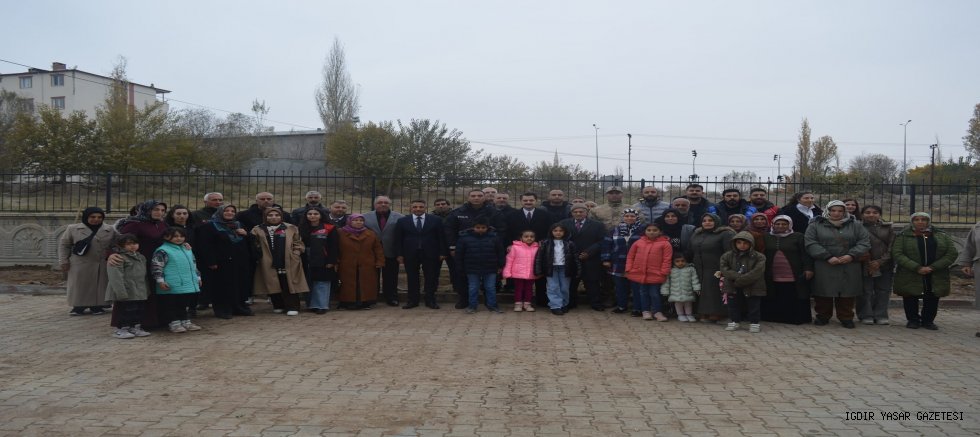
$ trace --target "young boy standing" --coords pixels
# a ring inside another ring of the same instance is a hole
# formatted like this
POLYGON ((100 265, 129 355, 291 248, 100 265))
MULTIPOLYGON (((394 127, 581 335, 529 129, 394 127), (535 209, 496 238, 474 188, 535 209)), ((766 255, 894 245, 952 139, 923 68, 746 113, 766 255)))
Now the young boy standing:
POLYGON ((457 268, 466 275, 468 287, 468 306, 465 313, 470 314, 477 312, 480 285, 485 291, 485 302, 488 309, 493 312, 500 313, 496 299, 496 279, 505 264, 505 254, 502 244, 494 232, 490 231, 486 217, 479 217, 474 220, 472 228, 461 232, 456 244, 456 256, 457 268))
POLYGON ((742 319, 741 314, 742 301, 746 300, 747 314, 750 325, 749 331, 753 333, 760 332, 761 298, 766 295, 766 287, 764 277, 766 261, 765 255, 753 250, 754 238, 752 234, 746 231, 741 231, 732 238, 732 250, 724 253, 720 260, 720 272, 724 282, 724 292, 727 296, 730 322, 724 330, 731 331, 737 330, 742 319))

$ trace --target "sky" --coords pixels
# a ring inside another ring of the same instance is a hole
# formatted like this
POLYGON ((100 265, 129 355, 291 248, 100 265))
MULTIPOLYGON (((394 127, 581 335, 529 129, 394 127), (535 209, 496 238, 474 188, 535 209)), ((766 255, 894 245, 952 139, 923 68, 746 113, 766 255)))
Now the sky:
POLYGON ((695 171, 703 177, 720 177, 732 171, 752 171, 764 179, 791 172, 801 120, 808 118, 814 138, 830 134, 838 143, 842 166, 863 153, 884 153, 901 163, 906 119, 908 168, 929 163, 929 145, 938 142, 945 158, 966 155, 961 142, 980 96, 980 1, 777 1, 455 1, 104 1, 71 2, 42 0, 7 4, 8 19, 0 30, 5 47, 0 50, 0 74, 26 71, 21 64, 48 69, 55 60, 91 73, 107 74, 124 55, 130 80, 167 89, 172 109, 207 107, 224 116, 229 112, 249 113, 256 98, 271 108, 265 123, 280 131, 322 128, 313 96, 334 37, 344 44, 350 76, 360 89, 361 122, 432 118, 461 131, 474 148, 497 155, 511 155, 530 164, 555 157, 594 172, 598 147, 600 174, 629 173, 635 178, 685 177, 695 171), (633 134, 630 159, 627 133, 633 134), (691 151, 698 151, 693 171, 691 151))

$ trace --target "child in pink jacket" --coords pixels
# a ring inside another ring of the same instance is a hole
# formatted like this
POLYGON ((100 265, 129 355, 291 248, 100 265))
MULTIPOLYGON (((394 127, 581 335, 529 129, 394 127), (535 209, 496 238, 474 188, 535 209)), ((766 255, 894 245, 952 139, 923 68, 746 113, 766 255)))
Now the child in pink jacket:
POLYGON ((627 256, 625 274, 630 281, 636 284, 639 291, 643 320, 650 320, 655 319, 662 322, 668 321, 662 312, 662 297, 660 291, 662 284, 666 282, 671 270, 672 258, 673 251, 670 242, 662 233, 660 228, 655 224, 648 224, 643 231, 644 236, 631 245, 627 256))
POLYGON ((521 235, 521 241, 514 241, 506 257, 506 262, 502 274, 504 278, 514 278, 514 312, 526 311, 531 312, 535 311, 532 302, 532 290, 536 277, 534 273, 534 260, 540 244, 535 241, 536 237, 534 231, 526 230, 521 235))

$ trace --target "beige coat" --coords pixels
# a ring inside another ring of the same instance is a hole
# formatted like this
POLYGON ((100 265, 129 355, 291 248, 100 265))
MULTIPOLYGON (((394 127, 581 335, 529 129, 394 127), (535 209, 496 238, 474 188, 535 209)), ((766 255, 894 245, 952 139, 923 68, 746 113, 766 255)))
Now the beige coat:
POLYGON ((103 224, 90 244, 88 252, 84 256, 73 255, 72 250, 75 243, 84 239, 91 235, 91 231, 85 224, 77 223, 67 227, 60 239, 58 246, 59 265, 68 272, 67 279, 67 288, 68 304, 73 307, 90 307, 106 305, 105 292, 107 285, 106 251, 113 243, 118 234, 111 225, 103 224))
MULTIPOLYGON (((253 290, 257 294, 277 294, 282 292, 277 274, 272 265, 272 256, 268 238, 262 226, 255 226, 251 232, 251 237, 262 254, 256 267, 253 290)), ((289 288, 288 292, 293 294, 309 292, 309 287, 304 274, 301 257, 305 247, 299 234, 298 228, 290 224, 286 224, 286 242, 290 245, 285 252, 285 259, 286 275, 289 288)))

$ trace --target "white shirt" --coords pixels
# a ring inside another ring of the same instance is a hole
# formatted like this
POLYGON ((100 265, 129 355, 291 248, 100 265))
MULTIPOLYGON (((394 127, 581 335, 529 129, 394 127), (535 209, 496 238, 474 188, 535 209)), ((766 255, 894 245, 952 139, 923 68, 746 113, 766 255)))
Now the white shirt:
POLYGON ((812 219, 814 216, 812 209, 812 207, 808 207, 802 204, 797 203, 797 209, 809 218, 812 219))
POLYGON ((553 265, 558 266, 565 266, 564 241, 562 240, 554 240, 554 261, 553 265))
POLYGON ((424 215, 414 215, 413 225, 419 226, 419 222, 421 219, 421 226, 424 227, 424 222, 425 220, 424 215))

